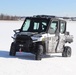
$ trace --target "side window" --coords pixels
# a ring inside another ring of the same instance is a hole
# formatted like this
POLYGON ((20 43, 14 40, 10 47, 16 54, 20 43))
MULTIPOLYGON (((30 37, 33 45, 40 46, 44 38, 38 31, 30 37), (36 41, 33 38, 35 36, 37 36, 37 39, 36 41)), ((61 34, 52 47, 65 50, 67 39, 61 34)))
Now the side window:
POLYGON ((36 30, 41 31, 45 31, 47 26, 47 23, 45 21, 41 21, 39 22, 34 22, 33 26, 33 30, 38 31, 36 30))
POLYGON ((39 28, 39 23, 35 22, 34 23, 34 30, 38 30, 39 28))
POLYGON ((56 31, 58 27, 58 21, 53 21, 50 25, 50 34, 55 34, 56 31))
POLYGON ((63 33, 61 34, 65 33, 66 29, 66 23, 65 22, 61 22, 60 25, 60 33, 63 33))
POLYGON ((42 30, 46 30, 47 24, 46 22, 42 22, 42 30))

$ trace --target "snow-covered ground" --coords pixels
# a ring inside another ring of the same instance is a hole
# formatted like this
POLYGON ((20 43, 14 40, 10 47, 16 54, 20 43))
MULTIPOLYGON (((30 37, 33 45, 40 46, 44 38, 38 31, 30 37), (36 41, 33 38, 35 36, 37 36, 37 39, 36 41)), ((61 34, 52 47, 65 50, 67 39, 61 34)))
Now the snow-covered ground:
POLYGON ((53 56, 53 54, 50 56, 45 57, 40 61, 38 61, 34 60, 34 56, 33 54, 21 53, 17 53, 17 55, 18 56, 14 57, 9 56, 9 51, 12 40, 13 41, 11 37, 12 35, 13 37, 14 32, 13 34, 13 30, 18 29, 20 28, 23 22, 24 21, 0 21, 0 75, 76 75, 76 49, 75 51, 76 47, 76 38, 75 40, 76 36, 76 22, 71 22, 73 21, 68 22, 68 26, 67 27, 69 28, 67 28, 74 37, 74 42, 70 45, 72 48, 72 57, 64 58, 66 57, 61 57, 61 54, 54 54, 53 56))

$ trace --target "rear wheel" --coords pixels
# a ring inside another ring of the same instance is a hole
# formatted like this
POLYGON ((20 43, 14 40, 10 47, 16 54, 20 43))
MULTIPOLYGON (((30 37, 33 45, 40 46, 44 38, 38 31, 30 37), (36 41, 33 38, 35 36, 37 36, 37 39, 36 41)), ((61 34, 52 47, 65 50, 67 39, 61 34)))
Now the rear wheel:
POLYGON ((71 48, 69 46, 65 46, 67 47, 64 47, 64 50, 62 54, 63 57, 71 57, 71 48))
POLYGON ((14 41, 11 45, 10 51, 9 55, 11 56, 15 56, 16 54, 15 46, 14 41))
POLYGON ((43 46, 42 45, 38 45, 37 48, 35 59, 37 60, 41 60, 42 59, 43 51, 43 46))

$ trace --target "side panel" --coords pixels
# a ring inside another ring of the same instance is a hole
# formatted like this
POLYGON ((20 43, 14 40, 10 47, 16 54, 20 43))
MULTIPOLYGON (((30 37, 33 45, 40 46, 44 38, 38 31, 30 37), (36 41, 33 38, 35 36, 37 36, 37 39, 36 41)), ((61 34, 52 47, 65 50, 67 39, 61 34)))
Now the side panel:
POLYGON ((62 53, 63 51, 63 47, 65 44, 65 36, 64 35, 60 35, 59 38, 59 42, 57 48, 57 50, 55 50, 59 53, 62 53))
POLYGON ((52 35, 49 34, 46 40, 47 47, 47 51, 45 52, 50 53, 55 53, 56 52, 56 48, 58 41, 58 36, 52 35))

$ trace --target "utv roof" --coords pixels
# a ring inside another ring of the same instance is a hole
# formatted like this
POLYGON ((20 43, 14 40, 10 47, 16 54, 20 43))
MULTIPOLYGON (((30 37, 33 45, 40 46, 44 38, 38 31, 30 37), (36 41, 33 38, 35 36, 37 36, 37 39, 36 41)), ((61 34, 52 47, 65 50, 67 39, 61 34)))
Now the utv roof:
POLYGON ((56 18, 56 16, 46 15, 35 15, 32 17, 44 18, 56 18))
POLYGON ((54 18, 52 19, 57 19, 65 21, 65 20, 56 16, 50 15, 35 15, 32 17, 28 17, 31 18, 41 18, 50 19, 54 18))

